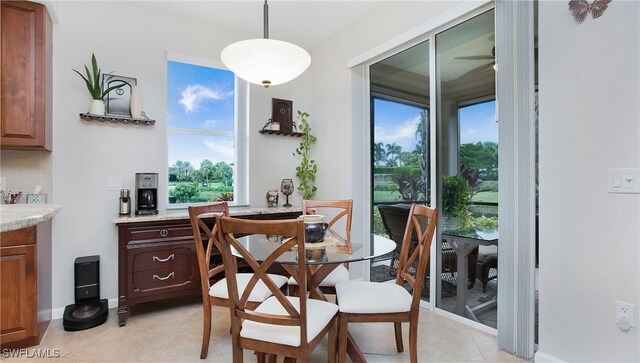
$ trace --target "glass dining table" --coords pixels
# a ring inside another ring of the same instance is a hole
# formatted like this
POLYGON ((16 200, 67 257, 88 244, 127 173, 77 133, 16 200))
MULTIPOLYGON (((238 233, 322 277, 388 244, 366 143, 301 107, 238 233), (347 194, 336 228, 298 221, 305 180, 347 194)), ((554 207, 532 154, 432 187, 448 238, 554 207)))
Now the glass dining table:
MULTIPOLYGON (((457 260, 457 281, 468 281, 469 268, 468 261, 469 254, 476 248, 481 245, 488 246, 493 245, 497 246, 499 237, 498 229, 483 229, 476 227, 470 227, 472 228, 443 230, 442 235, 442 239, 447 241, 456 254, 457 260)), ((478 306, 471 308, 467 303, 467 285, 464 283, 458 283, 456 289, 456 308, 455 313, 462 316, 466 316, 471 319, 480 322, 475 315, 496 306, 497 300, 495 296, 491 296, 490 300, 478 306)))
MULTIPOLYGON (((310 294, 310 298, 328 300, 320 290, 319 285, 335 268, 341 264, 368 260, 391 253, 397 247, 393 240, 377 235, 371 234, 368 243, 370 248, 365 248, 365 243, 356 243, 347 241, 333 230, 328 230, 322 242, 305 244, 306 263, 309 271, 307 285, 310 294)), ((264 261, 282 242, 282 236, 249 235, 237 239, 257 261, 264 261)), ((296 250, 292 249, 281 255, 274 263, 280 265, 289 273, 295 273, 295 267, 298 263, 296 250)), ((231 250, 235 256, 242 257, 237 251, 231 250)))
MULTIPOLYGON (((307 287, 309 291, 309 298, 328 301, 326 297, 319 288, 319 284, 336 268, 341 264, 368 260, 391 253, 396 247, 396 243, 392 240, 384 237, 372 234, 367 242, 370 248, 366 248, 364 243, 356 243, 347 241, 332 230, 328 230, 322 242, 305 244, 305 252, 307 268, 307 287)), ((282 242, 282 236, 248 235, 237 239, 257 261, 264 261, 282 242)), ((274 263, 280 265, 290 274, 295 275, 298 262, 296 249, 292 249, 281 255, 274 263)), ((366 362, 364 355, 349 333, 348 335, 347 352, 352 362, 366 362)), ((238 257, 242 257, 235 249, 231 252, 238 257)))

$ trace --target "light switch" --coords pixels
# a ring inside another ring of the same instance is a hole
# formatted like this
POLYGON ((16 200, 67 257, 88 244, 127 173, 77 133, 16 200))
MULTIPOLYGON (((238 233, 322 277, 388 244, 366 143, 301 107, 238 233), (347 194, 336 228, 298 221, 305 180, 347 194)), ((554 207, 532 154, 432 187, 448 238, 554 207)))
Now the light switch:
POLYGON ((608 189, 609 193, 629 193, 636 194, 640 193, 640 185, 639 181, 640 177, 640 168, 618 168, 614 169, 609 169, 609 178, 608 189))

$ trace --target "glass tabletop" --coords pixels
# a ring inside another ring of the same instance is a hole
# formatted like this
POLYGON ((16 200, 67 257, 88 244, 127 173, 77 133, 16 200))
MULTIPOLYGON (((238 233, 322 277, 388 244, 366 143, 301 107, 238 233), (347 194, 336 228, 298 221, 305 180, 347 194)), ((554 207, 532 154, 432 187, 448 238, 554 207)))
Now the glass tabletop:
MULTIPOLYGON (((396 245, 394 241, 377 235, 370 235, 370 239, 371 251, 366 252, 363 243, 348 243, 338 235, 328 231, 323 242, 306 244, 305 252, 307 265, 334 264, 353 262, 366 260, 381 256, 390 253, 395 249, 396 245)), ((282 236, 249 235, 237 239, 257 261, 264 261, 282 242, 282 236)), ((297 264, 298 262, 296 249, 291 249, 282 255, 277 259, 276 263, 281 264, 297 264)), ((235 256, 242 257, 234 248, 232 251, 235 256)))
POLYGON ((499 238, 499 233, 497 228, 490 228, 470 227, 472 228, 456 229, 443 230, 442 234, 447 236, 468 238, 482 240, 490 242, 496 242, 499 238))

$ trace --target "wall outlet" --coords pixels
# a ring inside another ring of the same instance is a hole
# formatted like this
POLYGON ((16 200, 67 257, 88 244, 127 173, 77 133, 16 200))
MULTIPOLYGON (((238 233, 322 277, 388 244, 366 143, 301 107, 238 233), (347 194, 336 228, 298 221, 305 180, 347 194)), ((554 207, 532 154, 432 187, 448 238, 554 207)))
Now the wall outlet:
POLYGON ((620 329, 627 331, 631 328, 635 326, 635 322, 634 305, 629 303, 624 302, 616 301, 616 322, 620 329))

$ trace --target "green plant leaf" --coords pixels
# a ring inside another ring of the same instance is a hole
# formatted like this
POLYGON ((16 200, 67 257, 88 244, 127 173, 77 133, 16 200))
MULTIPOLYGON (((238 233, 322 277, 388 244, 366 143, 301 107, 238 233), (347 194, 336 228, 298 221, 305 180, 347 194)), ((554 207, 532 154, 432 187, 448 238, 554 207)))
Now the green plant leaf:
POLYGON ((99 70, 97 65, 97 61, 94 53, 92 53, 92 59, 91 63, 92 63, 93 74, 95 78, 94 82, 96 83, 94 84, 99 84, 99 77, 98 79, 99 70))
POLYGON ((125 84, 126 83, 121 83, 123 84, 116 85, 108 88, 102 93, 101 98, 102 99, 110 92, 116 89, 118 89, 124 86, 125 84))

